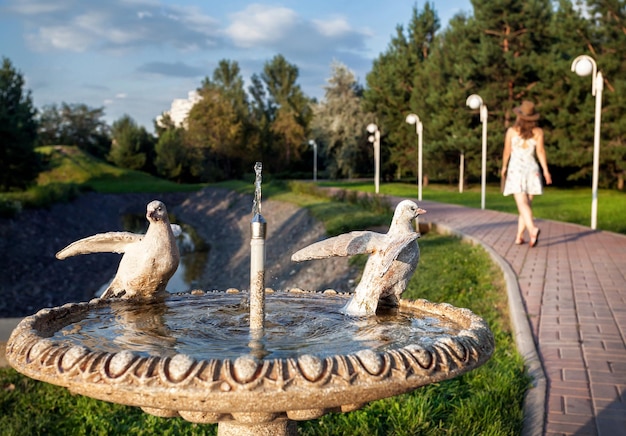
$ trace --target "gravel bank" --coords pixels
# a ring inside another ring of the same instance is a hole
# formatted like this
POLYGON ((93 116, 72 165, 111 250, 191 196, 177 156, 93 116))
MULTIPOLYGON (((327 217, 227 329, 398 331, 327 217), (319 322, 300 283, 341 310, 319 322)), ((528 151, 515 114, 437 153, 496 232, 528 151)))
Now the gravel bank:
MULTIPOLYGON (((0 219, 0 318, 28 316, 42 308, 91 299, 96 291, 114 275, 120 258, 118 254, 95 254, 79 256, 62 261, 57 260, 54 256, 57 251, 75 240, 98 233, 123 230, 121 218, 124 214, 143 214, 147 203, 154 199, 161 199, 177 219, 193 226, 201 237, 210 245, 209 256, 198 284, 200 289, 226 289, 230 287, 245 289, 249 288, 249 243, 252 197, 217 188, 207 188, 196 193, 154 194, 108 194, 86 193, 70 203, 57 204, 48 209, 26 210, 14 219, 0 219)), ((268 221, 266 286, 276 289, 300 288, 310 290, 321 290, 329 288, 345 291, 352 289, 351 279, 357 275, 356 269, 349 266, 348 259, 338 258, 308 262, 298 264, 291 262, 290 257, 295 250, 325 237, 323 226, 308 215, 306 211, 291 204, 269 200, 263 202, 262 214, 268 221)))

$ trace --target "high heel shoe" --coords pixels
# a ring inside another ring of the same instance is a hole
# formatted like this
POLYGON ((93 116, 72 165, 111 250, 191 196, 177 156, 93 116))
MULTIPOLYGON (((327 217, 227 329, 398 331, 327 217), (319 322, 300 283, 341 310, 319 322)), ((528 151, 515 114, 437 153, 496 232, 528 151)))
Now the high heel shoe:
POLYGON ((532 235, 530 241, 529 245, 531 248, 536 246, 538 242, 540 233, 540 229, 538 228, 536 233, 533 237, 532 235))
POLYGON ((515 245, 523 245, 525 242, 526 241, 522 238, 524 237, 520 237, 515 239, 515 245))

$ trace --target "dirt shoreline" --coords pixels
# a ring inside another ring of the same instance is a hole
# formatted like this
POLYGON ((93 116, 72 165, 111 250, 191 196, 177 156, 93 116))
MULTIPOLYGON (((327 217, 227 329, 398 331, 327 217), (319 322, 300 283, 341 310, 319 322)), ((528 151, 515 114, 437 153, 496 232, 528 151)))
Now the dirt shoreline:
MULTIPOLYGON (((56 204, 48 209, 26 210, 13 219, 0 219, 0 318, 22 317, 32 314, 43 308, 58 306, 69 302, 88 301, 95 293, 115 272, 121 256, 116 254, 91 254, 59 261, 53 255, 70 242, 97 233, 122 230, 121 216, 130 213, 144 214, 146 204, 153 199, 161 199, 167 206, 169 211, 182 221, 193 226, 201 237, 210 245, 209 256, 197 288, 206 290, 249 287, 249 228, 251 213, 252 197, 217 188, 206 188, 196 193, 150 194, 109 194, 87 193, 68 203, 56 204)), ((355 267, 350 267, 346 258, 336 258, 299 264, 291 262, 290 256, 296 250, 325 237, 324 228, 305 211, 292 204, 270 200, 263 202, 262 213, 268 223, 266 246, 267 259, 266 286, 276 289, 288 289, 296 287, 308 290, 323 290, 329 288, 346 291, 353 289, 353 280, 358 273, 355 267)))

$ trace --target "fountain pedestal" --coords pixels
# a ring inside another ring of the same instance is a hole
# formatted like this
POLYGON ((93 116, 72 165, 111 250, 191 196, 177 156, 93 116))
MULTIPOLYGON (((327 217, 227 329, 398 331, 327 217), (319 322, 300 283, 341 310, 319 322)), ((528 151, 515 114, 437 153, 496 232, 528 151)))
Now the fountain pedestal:
POLYGON ((267 298, 267 318, 263 337, 255 340, 247 326, 249 294, 241 292, 219 292, 173 295, 164 300, 141 304, 112 300, 96 300, 44 310, 24 319, 14 331, 7 345, 7 358, 13 367, 29 377, 69 388, 73 392, 103 400, 141 407, 145 412, 164 417, 180 416, 187 420, 200 423, 219 423, 219 435, 250 434, 286 435, 295 430, 295 421, 319 418, 326 413, 352 411, 371 401, 408 392, 427 384, 455 377, 480 365, 489 359, 494 349, 493 336, 486 323, 468 310, 421 300, 414 301, 402 300, 397 312, 364 318, 347 318, 339 312, 349 296, 332 293, 306 293, 299 291, 268 293, 267 298))

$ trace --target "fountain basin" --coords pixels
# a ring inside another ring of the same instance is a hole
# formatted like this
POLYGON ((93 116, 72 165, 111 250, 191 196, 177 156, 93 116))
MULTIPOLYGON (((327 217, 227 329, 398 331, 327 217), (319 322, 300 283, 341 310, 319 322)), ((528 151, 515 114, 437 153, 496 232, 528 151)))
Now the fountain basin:
POLYGON ((319 293, 295 291, 267 293, 267 320, 262 335, 247 328, 248 294, 244 292, 199 292, 172 295, 163 300, 140 304, 116 300, 95 300, 43 310, 23 320, 14 331, 7 345, 7 359, 16 370, 32 378, 69 388, 73 392, 102 400, 141 407, 145 412, 164 417, 182 416, 186 420, 200 423, 231 422, 254 426, 279 421, 315 419, 328 412, 356 410, 367 402, 408 392, 424 385, 452 378, 479 366, 489 359, 494 349, 493 335, 484 321, 469 310, 422 300, 401 300, 398 310, 365 318, 349 318, 339 312, 350 296, 333 292, 319 293))

